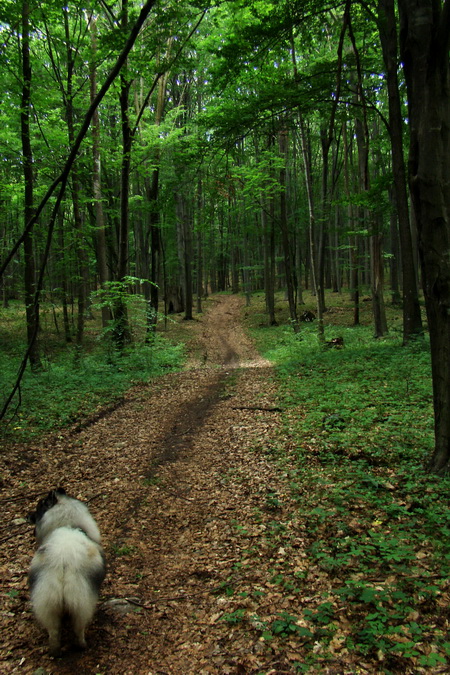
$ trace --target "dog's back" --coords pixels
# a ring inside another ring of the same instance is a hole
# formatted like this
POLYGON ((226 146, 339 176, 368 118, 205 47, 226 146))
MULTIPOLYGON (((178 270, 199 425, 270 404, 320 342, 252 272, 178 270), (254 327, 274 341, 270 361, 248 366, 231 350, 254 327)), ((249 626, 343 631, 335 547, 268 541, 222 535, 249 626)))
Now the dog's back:
POLYGON ((105 575, 105 565, 98 527, 86 506, 77 500, 67 496, 63 490, 50 492, 46 499, 39 502, 34 518, 36 525, 36 536, 40 545, 32 561, 29 576, 33 609, 37 619, 48 630, 50 654, 58 655, 60 651, 60 635, 61 621, 64 614, 70 615, 78 644, 82 647, 86 646, 84 632, 94 613, 99 589, 105 575))
POLYGON ((35 515, 36 531, 36 538, 39 544, 43 542, 51 533, 54 530, 60 527, 66 527, 79 528, 84 531, 90 539, 100 544, 101 538, 99 530, 95 521, 89 511, 88 507, 82 502, 66 495, 64 489, 60 489, 50 492, 46 499, 40 501, 35 515))

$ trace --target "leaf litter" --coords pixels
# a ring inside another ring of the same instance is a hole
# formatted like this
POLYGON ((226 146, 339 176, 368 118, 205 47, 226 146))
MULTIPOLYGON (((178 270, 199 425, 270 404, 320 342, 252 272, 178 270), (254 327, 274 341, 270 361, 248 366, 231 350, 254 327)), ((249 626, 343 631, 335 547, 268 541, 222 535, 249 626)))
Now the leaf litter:
MULTIPOLYGON (((82 674, 139 675, 275 674, 304 672, 336 674, 385 672, 381 658, 358 659, 345 647, 351 627, 343 603, 331 590, 346 581, 327 571, 307 554, 312 541, 308 522, 300 515, 298 504, 310 491, 307 482, 291 490, 289 458, 278 462, 277 448, 283 447, 287 458, 293 441, 282 422, 282 409, 270 363, 260 358, 241 325, 242 300, 234 296, 216 296, 209 311, 197 321, 182 326, 189 334, 190 358, 186 370, 130 390, 119 406, 85 424, 36 444, 7 449, 1 460, 3 523, 0 563, 3 603, 0 620, 3 639, 0 655, 1 672, 82 674), (60 484, 72 495, 87 501, 101 528, 109 569, 95 619, 88 631, 88 651, 78 654, 67 644, 62 660, 55 661, 46 655, 46 638, 31 615, 26 577, 34 546, 32 528, 23 520, 40 495, 60 484)), ((409 672, 446 672, 437 665, 435 670, 417 668, 409 672)), ((358 514, 355 508, 353 528, 358 531, 358 514)), ((397 672, 408 673, 403 663, 397 672)))

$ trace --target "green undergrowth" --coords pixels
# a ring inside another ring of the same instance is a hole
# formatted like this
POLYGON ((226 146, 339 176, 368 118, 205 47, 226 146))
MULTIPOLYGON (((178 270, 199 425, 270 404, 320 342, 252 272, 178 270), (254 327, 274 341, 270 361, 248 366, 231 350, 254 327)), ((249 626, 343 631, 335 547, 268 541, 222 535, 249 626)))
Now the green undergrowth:
MULTIPOLYGON (((11 439, 20 442, 72 424, 93 414, 98 409, 118 401, 131 386, 146 383, 157 376, 182 367, 184 359, 183 344, 175 345, 158 333, 151 344, 138 342, 120 353, 112 346, 110 341, 101 338, 99 331, 87 337, 85 347, 81 349, 63 344, 54 334, 48 333, 42 339, 42 369, 34 373, 27 367, 19 390, 15 396, 0 427, 0 438, 4 441, 11 439)), ((12 339, 6 320, 3 324, 3 348, 0 352, 0 403, 2 408, 14 385, 21 360, 25 351, 25 342, 20 339, 12 339)))
POLYGON ((280 614, 263 628, 268 638, 299 644, 310 655, 296 666, 298 672, 321 672, 326 662, 360 660, 379 673, 396 673, 441 672, 450 667, 449 611, 450 538, 449 481, 426 473, 425 465, 433 447, 433 417, 429 347, 427 338, 403 347, 398 332, 375 341, 370 326, 356 327, 334 324, 330 317, 326 326, 326 340, 342 336, 345 347, 337 349, 319 346, 316 323, 304 324, 296 336, 287 324, 269 328, 261 324, 258 305, 246 309, 247 322, 262 354, 273 361, 285 421, 279 440, 269 451, 286 476, 286 500, 290 508, 272 516, 278 542, 293 562, 298 556, 294 533, 302 533, 305 555, 301 574, 287 561, 277 571, 278 583, 284 584, 286 597, 298 590, 298 611, 280 614))

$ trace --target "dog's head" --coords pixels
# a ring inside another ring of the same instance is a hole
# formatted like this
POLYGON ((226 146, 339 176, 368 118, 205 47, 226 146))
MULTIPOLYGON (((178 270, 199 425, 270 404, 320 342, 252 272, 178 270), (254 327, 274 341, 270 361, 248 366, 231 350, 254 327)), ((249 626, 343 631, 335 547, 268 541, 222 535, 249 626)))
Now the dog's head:
POLYGON ((29 513, 27 517, 28 521, 33 524, 37 524, 43 517, 46 512, 58 503, 59 496, 66 495, 64 488, 60 487, 50 491, 46 497, 40 499, 38 503, 35 511, 29 513))

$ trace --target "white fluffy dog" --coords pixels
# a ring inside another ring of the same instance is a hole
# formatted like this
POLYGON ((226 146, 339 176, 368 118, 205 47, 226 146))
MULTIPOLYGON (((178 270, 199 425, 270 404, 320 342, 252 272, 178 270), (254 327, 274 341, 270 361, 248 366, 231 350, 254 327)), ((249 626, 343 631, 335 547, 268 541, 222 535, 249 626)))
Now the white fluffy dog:
POLYGON ((61 623, 64 615, 70 615, 76 639, 81 648, 86 648, 85 631, 94 614, 100 586, 104 578, 106 569, 99 530, 86 505, 78 500, 67 496, 63 487, 49 492, 47 497, 39 501, 35 512, 29 515, 29 520, 35 524, 35 533, 39 547, 33 558, 29 573, 29 581, 33 610, 38 621, 49 633, 49 653, 54 656, 59 656, 61 648, 61 623))

